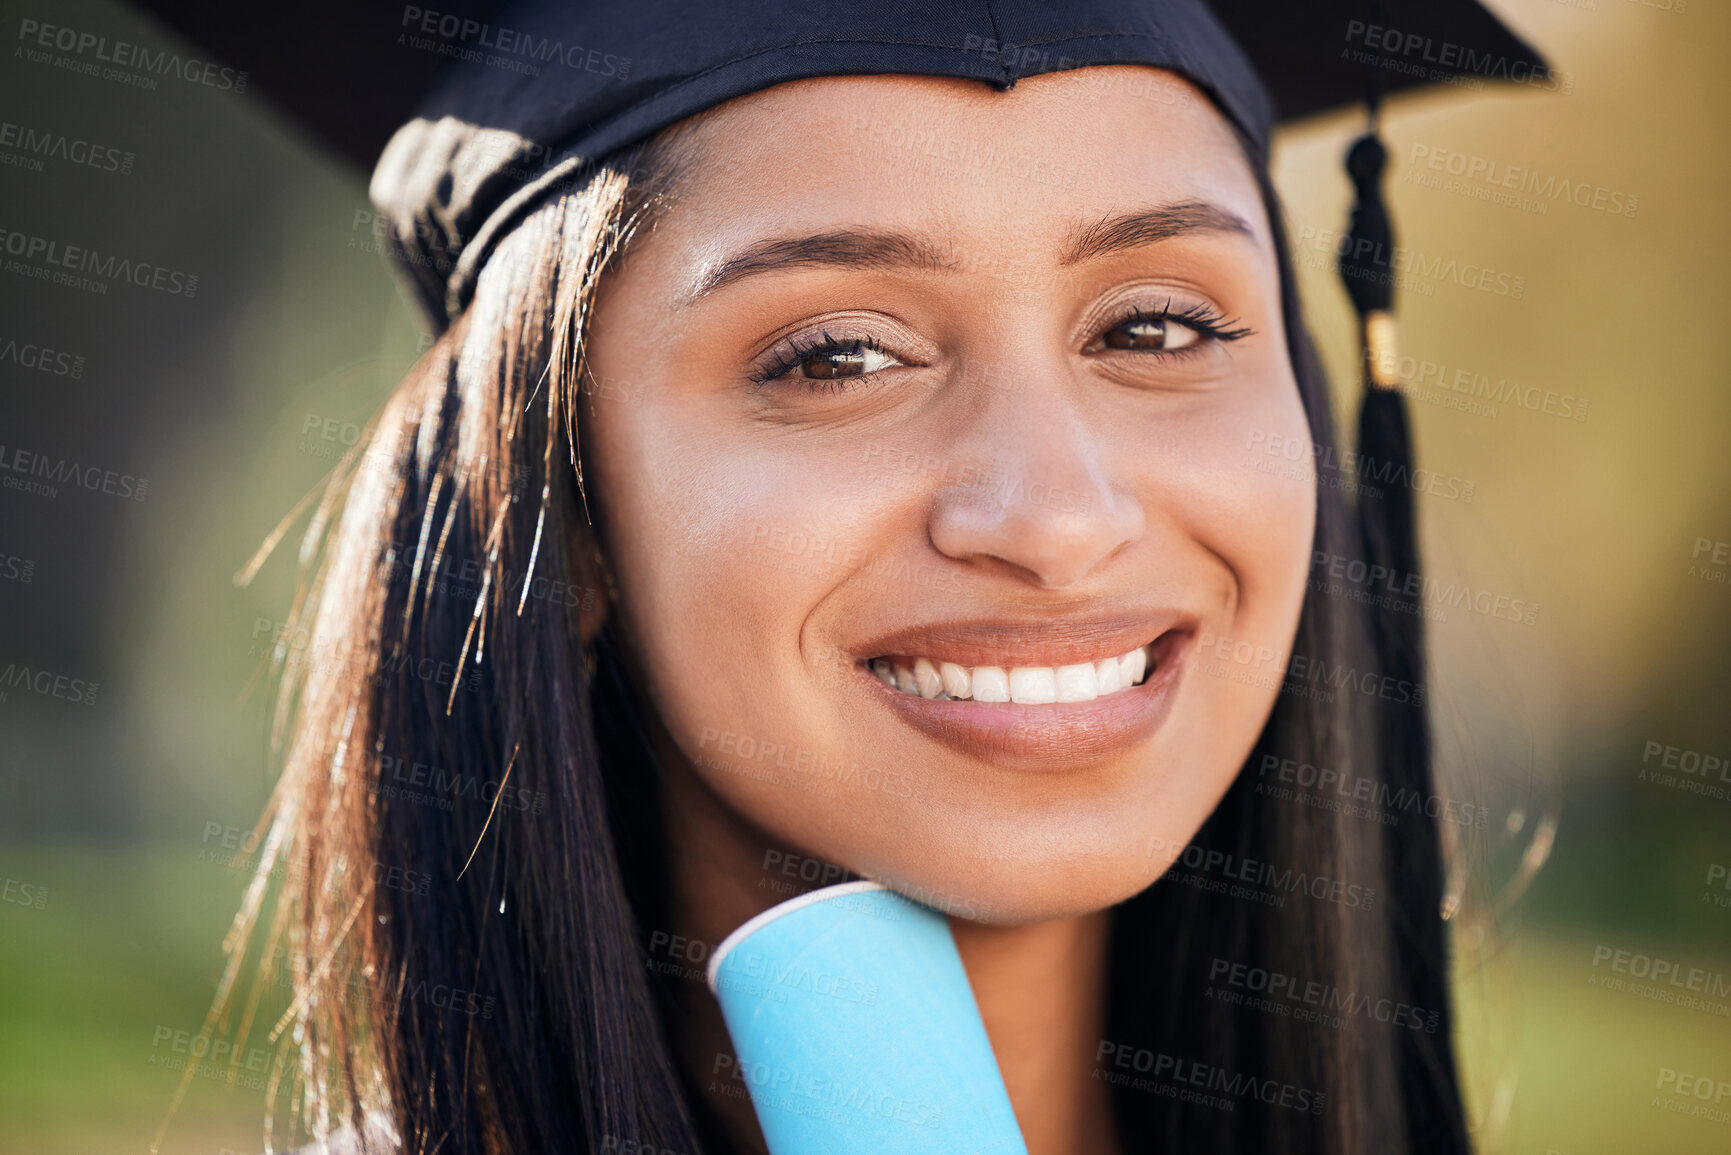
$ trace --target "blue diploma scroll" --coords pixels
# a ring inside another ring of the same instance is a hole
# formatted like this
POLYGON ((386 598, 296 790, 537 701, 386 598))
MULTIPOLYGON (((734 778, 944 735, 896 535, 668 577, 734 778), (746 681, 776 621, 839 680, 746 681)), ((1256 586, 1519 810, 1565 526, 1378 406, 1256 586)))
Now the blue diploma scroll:
POLYGON ((717 1073, 749 1091, 771 1155, 1027 1155, 1025 1146, 948 923, 943 915, 872 882, 858 881, 823 888, 779 904, 743 924, 718 946, 708 965, 708 984, 719 1000, 738 1059, 732 1071, 719 1062, 717 1073))

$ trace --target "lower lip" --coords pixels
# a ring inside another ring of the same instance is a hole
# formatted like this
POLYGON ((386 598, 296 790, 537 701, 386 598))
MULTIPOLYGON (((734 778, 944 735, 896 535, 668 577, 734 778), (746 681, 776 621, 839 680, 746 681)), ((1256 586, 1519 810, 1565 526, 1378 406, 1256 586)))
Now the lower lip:
POLYGON ((855 667, 862 679, 908 724, 967 756, 1008 768, 1036 770, 1061 770, 1089 765, 1120 753, 1150 737, 1171 711, 1193 636, 1190 632, 1169 631, 1154 643, 1155 669, 1140 685, 1086 702, 1027 704, 928 699, 893 690, 862 664, 855 667))

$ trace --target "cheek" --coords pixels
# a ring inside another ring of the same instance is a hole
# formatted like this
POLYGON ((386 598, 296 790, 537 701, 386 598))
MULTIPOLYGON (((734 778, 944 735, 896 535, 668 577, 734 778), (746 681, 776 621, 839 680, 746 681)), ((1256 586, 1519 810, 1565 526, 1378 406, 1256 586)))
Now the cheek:
POLYGON ((1281 369, 1270 374, 1271 387, 1243 403, 1208 416, 1186 431, 1186 467, 1173 472, 1184 488, 1170 495, 1172 515, 1183 520, 1189 539, 1212 555, 1218 568, 1230 576, 1221 586, 1226 595, 1199 633, 1186 688, 1191 706, 1174 735, 1209 772, 1192 780, 1199 797, 1211 808, 1249 754, 1282 689, 1303 604, 1315 526, 1317 472, 1305 415, 1290 373, 1281 369))
POLYGON ((888 555, 905 529, 895 492, 861 446, 818 454, 775 445, 760 432, 734 437, 727 422, 694 415, 686 397, 661 405, 652 388, 636 403, 603 414, 590 426, 592 473, 608 509, 609 549, 624 604, 621 608, 663 721, 697 772, 739 811, 792 843, 833 861, 840 852, 820 831, 872 830, 871 811, 858 809, 835 784, 835 767, 850 763, 848 743, 835 741, 841 729, 833 675, 839 661, 822 623, 839 591, 888 555))
POLYGON ((1279 387, 1259 395, 1252 403, 1224 416, 1207 435, 1213 489, 1208 522, 1197 526, 1197 538, 1219 555, 1236 574, 1239 585, 1238 624, 1289 632, 1295 625, 1314 535, 1318 477, 1317 459, 1295 383, 1283 372, 1279 387))

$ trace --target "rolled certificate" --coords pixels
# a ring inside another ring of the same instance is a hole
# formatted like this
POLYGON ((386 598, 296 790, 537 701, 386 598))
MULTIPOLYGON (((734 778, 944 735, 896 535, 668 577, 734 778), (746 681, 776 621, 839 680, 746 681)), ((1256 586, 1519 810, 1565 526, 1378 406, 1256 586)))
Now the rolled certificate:
POLYGON ((943 915, 869 880, 824 887, 782 903, 752 918, 721 942, 708 964, 708 983, 720 1003, 738 1058, 730 1075, 748 1089, 771 1155, 1027 1155, 1025 1146, 948 923, 943 915))

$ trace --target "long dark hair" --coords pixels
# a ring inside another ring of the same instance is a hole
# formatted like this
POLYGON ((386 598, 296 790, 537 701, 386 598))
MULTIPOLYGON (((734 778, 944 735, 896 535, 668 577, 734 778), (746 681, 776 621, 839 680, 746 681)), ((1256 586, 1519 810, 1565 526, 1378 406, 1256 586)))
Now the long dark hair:
MULTIPOLYGON (((661 772, 650 745, 655 708, 633 691, 627 656, 610 625, 585 645, 578 623, 607 577, 594 545, 607 500, 581 478, 579 414, 585 393, 609 387, 586 373, 582 350, 597 281, 661 207, 679 169, 681 129, 593 167, 506 234, 484 268, 473 301, 402 382, 316 508, 302 553, 306 581, 294 612, 307 637, 285 679, 278 717, 285 769, 272 800, 261 869, 286 876, 273 904, 261 875, 236 923, 225 994, 242 964, 252 928, 267 928, 263 978, 293 990, 282 1037, 290 1061, 270 1098, 287 1101, 293 1132, 320 1138, 349 1127, 368 1149, 470 1155, 474 1152, 730 1151, 716 1115, 678 1057, 683 989, 702 969, 667 965, 652 940, 671 925, 661 772)), ((1385 724, 1423 728, 1409 700, 1360 688, 1389 668, 1360 602, 1322 594, 1312 583, 1278 701, 1250 761, 1164 880, 1114 910, 1107 1029, 1099 1054, 1125 1151, 1467 1151, 1450 1043, 1437 876, 1392 868, 1388 845, 1417 846, 1434 861, 1437 833, 1423 806, 1371 817, 1269 788, 1287 766, 1324 770, 1383 799, 1432 788, 1378 753, 1385 724)), ((1318 454, 1317 557, 1360 558, 1322 374, 1303 325, 1277 201, 1261 154, 1246 147, 1275 229, 1290 355, 1318 454)))

